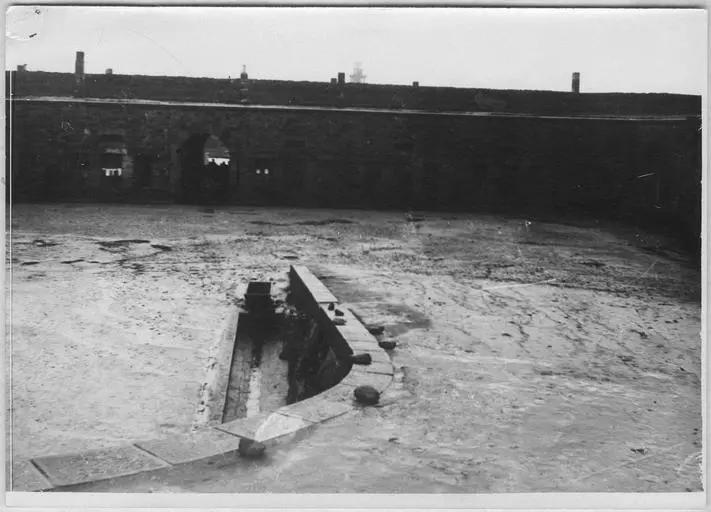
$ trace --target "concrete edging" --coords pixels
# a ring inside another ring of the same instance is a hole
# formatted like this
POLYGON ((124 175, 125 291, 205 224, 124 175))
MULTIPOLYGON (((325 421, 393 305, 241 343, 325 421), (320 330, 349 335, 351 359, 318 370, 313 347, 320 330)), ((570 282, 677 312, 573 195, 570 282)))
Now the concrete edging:
MULTIPOLYGON (((371 365, 353 365, 350 371, 338 384, 315 396, 280 408, 273 412, 265 412, 258 415, 204 428, 190 434, 182 434, 109 448, 71 454, 40 457, 12 462, 11 481, 11 491, 45 491, 161 469, 236 452, 242 438, 264 443, 269 446, 352 410, 356 407, 353 392, 357 386, 368 384, 382 393, 392 382, 394 370, 389 357, 361 322, 345 307, 340 308, 345 325, 334 325, 333 320, 340 302, 306 266, 291 266, 289 273, 292 297, 308 312, 313 315, 325 333, 336 355, 342 357, 357 352, 371 354, 371 365)), ((230 315, 223 336, 235 335, 237 324, 236 315, 230 315)), ((214 379, 219 382, 224 376, 224 362, 216 361, 213 366, 215 372, 214 379)), ((205 416, 214 419, 213 409, 206 404, 205 416)), ((216 404, 224 402, 224 396, 214 396, 216 404)))

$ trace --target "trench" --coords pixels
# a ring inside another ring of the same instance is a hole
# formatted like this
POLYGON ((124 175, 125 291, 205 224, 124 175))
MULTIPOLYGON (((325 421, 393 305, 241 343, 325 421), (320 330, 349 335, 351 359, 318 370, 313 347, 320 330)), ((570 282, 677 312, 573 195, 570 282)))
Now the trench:
MULTIPOLYGON (((275 300, 269 299, 266 304, 250 307, 239 314, 238 325, 235 336, 222 419, 222 423, 243 418, 249 418, 265 412, 272 412, 283 406, 311 397, 337 384, 350 370, 350 362, 338 358, 330 346, 328 337, 324 335, 315 319, 284 298, 275 300)), ((249 305, 249 296, 245 304, 249 305)))

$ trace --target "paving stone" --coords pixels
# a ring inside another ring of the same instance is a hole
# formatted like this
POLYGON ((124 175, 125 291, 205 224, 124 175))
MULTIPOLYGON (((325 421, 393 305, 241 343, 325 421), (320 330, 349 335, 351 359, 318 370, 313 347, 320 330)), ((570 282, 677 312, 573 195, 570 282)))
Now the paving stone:
POLYGON ((316 423, 344 414, 352 409, 351 405, 343 401, 329 400, 328 396, 324 397, 320 395, 283 407, 279 409, 279 413, 300 418, 316 423))
POLYGON ((368 373, 384 374, 392 376, 394 374, 394 370, 393 365, 389 362, 373 362, 363 369, 368 373))
POLYGON ((345 338, 351 348, 354 352, 371 351, 384 351, 378 345, 376 341, 353 341, 347 338, 345 338))
POLYGON ((367 373, 365 370, 359 371, 350 370, 352 371, 343 379, 342 383, 356 387, 365 385, 369 385, 382 392, 392 381, 392 376, 375 373, 367 373))
POLYGON ((238 450, 240 438, 216 429, 208 428, 191 434, 176 435, 158 440, 142 441, 134 443, 141 448, 172 464, 178 464, 202 459, 238 450))
POLYGON ((386 352, 379 348, 361 348, 357 350, 357 353, 368 352, 371 356, 371 364, 376 363, 391 364, 391 360, 386 352))
POLYGON ((123 446, 114 448, 87 451, 75 454, 41 457, 33 459, 55 486, 64 486, 128 475, 169 466, 170 465, 133 446, 123 446))
POLYGON ((276 413, 265 413, 250 418, 246 418, 219 425, 214 428, 238 436, 265 443, 314 425, 314 423, 305 420, 299 417, 294 417, 276 413))
POLYGON ((353 399, 352 393, 353 391, 353 386, 344 383, 340 383, 335 386, 318 394, 318 397, 331 402, 345 402, 350 404, 353 399))
POLYGON ((29 460, 19 460, 12 463, 11 471, 12 483, 7 490, 19 492, 27 492, 47 490, 52 488, 53 486, 29 460))

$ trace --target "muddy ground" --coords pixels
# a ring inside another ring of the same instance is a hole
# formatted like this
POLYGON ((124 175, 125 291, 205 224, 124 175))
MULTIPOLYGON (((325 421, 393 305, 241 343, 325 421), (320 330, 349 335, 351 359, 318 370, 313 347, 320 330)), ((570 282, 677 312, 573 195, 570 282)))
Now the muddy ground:
POLYGON ((12 208, 12 243, 6 267, 12 272, 11 371, 13 453, 22 458, 113 445, 191 428, 195 422, 199 386, 229 310, 248 279, 273 279, 283 287, 289 263, 306 264, 368 323, 382 324, 399 345, 391 354, 398 375, 378 407, 360 409, 333 420, 274 450, 261 462, 236 461, 174 471, 160 478, 143 475, 86 486, 91 491, 294 492, 700 491, 701 408, 700 273, 693 260, 668 239, 623 226, 597 223, 544 223, 529 219, 463 214, 426 213, 414 221, 401 212, 249 208, 206 208, 182 206, 18 205, 12 208))

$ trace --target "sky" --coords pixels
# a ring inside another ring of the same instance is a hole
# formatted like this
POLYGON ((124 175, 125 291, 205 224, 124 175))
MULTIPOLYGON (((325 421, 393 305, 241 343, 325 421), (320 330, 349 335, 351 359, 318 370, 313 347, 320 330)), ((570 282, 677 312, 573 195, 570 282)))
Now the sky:
POLYGON ((422 85, 511 89, 570 90, 572 72, 581 72, 581 92, 661 92, 700 94, 706 90, 707 42, 706 13, 701 10, 667 10, 417 8, 116 7, 15 6, 8 9, 6 31, 6 70, 26 63, 29 70, 73 72, 76 50, 84 51, 86 73, 103 73, 108 67, 118 74, 236 77, 245 64, 250 78, 318 81, 327 82, 340 71, 351 74, 355 62, 361 62, 369 83, 408 84, 417 80, 422 85))

